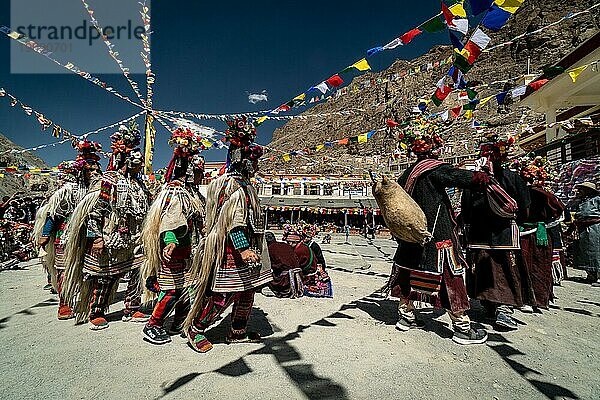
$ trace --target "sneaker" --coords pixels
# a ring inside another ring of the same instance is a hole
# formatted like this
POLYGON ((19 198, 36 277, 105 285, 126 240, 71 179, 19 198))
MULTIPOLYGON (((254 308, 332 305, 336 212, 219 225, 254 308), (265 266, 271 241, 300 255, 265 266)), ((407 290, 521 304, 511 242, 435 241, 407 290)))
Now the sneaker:
POLYGON ((498 312, 496 318, 495 325, 502 328, 510 330, 514 330, 518 329, 518 326, 515 320, 510 316, 502 312, 498 312))
POLYGON ((122 320, 124 322, 147 323, 151 316, 151 315, 138 311, 133 312, 125 310, 122 320))
POLYGON ((486 342, 488 338, 488 335, 486 331, 482 329, 476 329, 471 328, 468 332, 461 332, 455 331, 452 340, 456 343, 463 345, 476 344, 482 344, 486 342))
POLYGON ((177 335, 182 334, 184 322, 183 321, 181 322, 173 322, 173 323, 169 328, 167 332, 170 335, 177 335))
POLYGON ((93 330, 101 330, 105 329, 109 327, 108 321, 103 317, 98 317, 91 320, 90 321, 90 329, 93 330))
POLYGON ((424 323, 422 321, 415 319, 414 321, 410 321, 406 318, 400 317, 398 321, 395 326, 396 329, 400 331, 407 331, 411 329, 420 329, 424 327, 424 323))
POLYGON ((533 307, 529 305, 525 305, 521 307, 520 306, 520 311, 524 313, 533 313, 534 311, 533 307))
POLYGON ((153 326, 145 325, 143 329, 144 339, 151 343, 159 345, 164 344, 171 342, 171 338, 164 329, 163 327, 157 326, 153 326))
POLYGON ((66 320, 74 318, 75 316, 71 308, 67 305, 60 305, 58 311, 58 319, 61 320, 66 320))
POLYGON ((43 290, 49 290, 53 288, 52 284, 50 283, 46 284, 43 288, 43 290))

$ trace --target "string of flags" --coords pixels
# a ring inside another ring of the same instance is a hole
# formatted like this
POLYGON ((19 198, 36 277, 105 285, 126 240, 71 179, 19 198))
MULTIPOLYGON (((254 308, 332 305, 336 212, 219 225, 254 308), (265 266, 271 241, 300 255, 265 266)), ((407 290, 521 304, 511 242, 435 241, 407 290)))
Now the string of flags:
POLYGON ((86 10, 89 15, 90 22, 95 28, 99 34, 103 42, 106 46, 108 50, 109 55, 115 62, 119 67, 130 86, 135 93, 137 97, 144 106, 146 106, 145 101, 140 92, 138 84, 130 77, 130 73, 129 69, 125 67, 122 61, 119 57, 120 54, 116 51, 114 49, 115 46, 109 40, 106 34, 104 34, 104 30, 99 24, 98 20, 94 16, 94 10, 92 10, 86 0, 81 0, 82 3, 86 10))
POLYGON ((299 119, 322 118, 332 116, 346 116, 355 114, 358 111, 365 111, 363 110, 357 109, 355 110, 349 110, 321 113, 314 113, 302 115, 269 116, 259 116, 261 112, 255 112, 232 114, 203 114, 187 112, 173 111, 155 110, 153 111, 154 115, 165 117, 170 116, 176 116, 182 118, 195 118, 201 120, 213 119, 225 122, 234 118, 249 117, 254 117, 256 126, 267 120, 275 120, 279 121, 288 120, 299 119))
POLYGON ((12 30, 5 26, 0 26, 0 32, 24 46, 43 56, 61 67, 70 71, 91 83, 100 87, 108 92, 133 105, 139 108, 143 108, 143 106, 135 102, 128 97, 119 93, 119 92, 105 82, 83 70, 71 62, 65 64, 52 57, 53 52, 49 51, 25 35, 12 30))
POLYGON ((273 161, 280 159, 286 162, 291 161, 292 157, 309 155, 327 148, 331 148, 335 146, 344 145, 348 145, 354 143, 366 143, 376 134, 374 133, 387 129, 382 127, 382 129, 374 130, 356 136, 348 137, 333 141, 329 141, 313 146, 305 148, 301 150, 297 150, 286 152, 278 156, 266 157, 261 158, 260 161, 273 161))
POLYGON ((322 100, 328 92, 337 90, 345 82, 342 76, 350 72, 357 72, 361 73, 371 70, 368 59, 381 52, 387 50, 391 50, 403 45, 409 44, 413 39, 424 31, 431 32, 438 32, 446 28, 462 31, 468 29, 468 22, 462 0, 461 0, 446 8, 442 1, 443 12, 437 14, 416 28, 412 29, 383 46, 376 46, 366 51, 366 56, 316 85, 311 87, 306 91, 296 96, 289 101, 272 110, 268 111, 268 114, 275 115, 307 104, 307 98, 309 103, 313 103, 322 100), (313 96, 309 96, 312 92, 313 96))
POLYGON ((141 3, 141 9, 140 13, 145 32, 141 34, 143 50, 140 54, 144 63, 146 70, 146 88, 147 92, 146 97, 146 103, 147 107, 152 108, 153 102, 153 87, 156 77, 152 69, 151 56, 150 35, 152 34, 151 29, 151 16, 149 12, 149 8, 147 5, 147 0, 145 0, 141 3))

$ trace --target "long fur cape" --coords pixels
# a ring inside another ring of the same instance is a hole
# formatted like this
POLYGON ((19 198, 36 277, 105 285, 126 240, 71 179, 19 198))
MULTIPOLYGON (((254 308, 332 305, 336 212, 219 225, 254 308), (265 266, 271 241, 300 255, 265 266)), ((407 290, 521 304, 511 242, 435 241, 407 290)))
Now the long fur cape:
MULTIPOLYGON (((87 317, 92 293, 91 280, 84 281, 83 276, 83 265, 84 257, 87 241, 87 217, 94 208, 98 200, 100 192, 99 190, 93 190, 87 194, 74 210, 67 228, 68 239, 65 248, 65 274, 62 294, 66 302, 72 306, 77 317, 76 323, 83 322, 87 317)), ((116 291, 118 285, 114 285, 113 291, 116 291)))
POLYGON ((48 213, 49 204, 47 203, 37 210, 34 222, 34 226, 31 238, 34 248, 39 249, 39 256, 43 268, 46 273, 50 275, 52 287, 56 290, 58 289, 57 275, 57 271, 54 264, 55 258, 55 252, 54 243, 55 239, 54 235, 50 236, 48 244, 43 248, 41 248, 38 243, 42 236, 48 213))
MULTIPOLYGON (((225 248, 228 232, 236 226, 245 225, 248 218, 248 208, 246 204, 246 193, 232 175, 226 174, 211 182, 207 189, 206 220, 206 232, 202 262, 193 265, 200 265, 200 269, 192 269, 191 274, 192 279, 198 282, 193 303, 184 325, 185 330, 191 325, 195 317, 202 309, 204 296, 213 270, 222 264, 225 254, 225 248), (220 208, 218 205, 220 192, 225 184, 224 202, 220 208)), ((248 184, 248 193, 251 206, 256 216, 260 211, 258 195, 252 186, 248 184)))
MULTIPOLYGON (((161 264, 161 253, 160 236, 163 231, 172 230, 187 224, 188 219, 195 214, 199 218, 203 218, 203 206, 200 199, 195 198, 184 186, 165 185, 151 206, 143 224, 141 237, 144 249, 145 260, 140 271, 141 278, 140 283, 144 296, 143 302, 154 299, 154 294, 145 288, 145 282, 148 277, 156 275, 161 264), (170 221, 165 223, 165 218, 170 221)), ((191 270, 198 271, 202 260, 202 249, 199 243, 192 243, 193 251, 191 263, 191 270)))

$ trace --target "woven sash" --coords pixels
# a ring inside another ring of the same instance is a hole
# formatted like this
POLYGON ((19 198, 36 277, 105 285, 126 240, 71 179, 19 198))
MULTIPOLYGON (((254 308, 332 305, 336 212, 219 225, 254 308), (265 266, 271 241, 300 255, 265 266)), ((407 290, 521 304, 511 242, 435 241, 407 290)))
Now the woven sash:
POLYGON ((506 192, 493 177, 486 188, 486 193, 489 205, 493 213, 500 217, 510 219, 514 219, 518 210, 517 202, 506 192))
POLYGON ((445 163, 441 161, 432 159, 428 159, 421 161, 414 167, 409 176, 406 183, 405 182, 404 188, 409 195, 412 195, 413 190, 417 180, 422 174, 435 168, 445 163))

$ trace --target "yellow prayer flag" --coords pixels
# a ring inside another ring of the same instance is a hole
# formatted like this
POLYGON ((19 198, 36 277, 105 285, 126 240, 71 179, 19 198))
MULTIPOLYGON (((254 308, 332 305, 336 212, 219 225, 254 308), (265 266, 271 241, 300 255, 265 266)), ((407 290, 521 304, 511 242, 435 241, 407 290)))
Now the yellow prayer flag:
POLYGON ((263 117, 259 117, 256 121, 255 125, 257 125, 257 126, 263 123, 268 117, 266 116, 261 116, 263 117))
POLYGON ((291 156, 287 153, 282 155, 283 160, 287 162, 291 160, 291 156))
POLYGON ((18 32, 12 31, 8 36, 13 39, 18 40, 21 36, 18 32))
POLYGON ((512 14, 514 14, 517 10, 522 4, 524 0, 495 0, 495 4, 500 8, 512 14))
POLYGON ((296 101, 301 101, 305 100, 306 95, 307 94, 303 93, 297 96, 292 100, 296 101))
POLYGON ((368 139, 367 136, 366 132, 365 134, 362 134, 358 136, 358 143, 366 143, 368 139))
POLYGON ((402 143, 401 141, 400 146, 403 150, 406 150, 407 149, 407 145, 403 142, 402 143))
POLYGON ((471 110, 467 110, 464 115, 465 119, 468 119, 466 120, 473 118, 473 111, 471 110))
POLYGON ((207 148, 211 148, 212 147, 212 143, 210 141, 206 140, 202 140, 202 144, 207 148))
POLYGON ((325 146, 324 144, 320 144, 316 146, 316 151, 318 151, 322 150, 325 146))
POLYGON ((575 83, 580 74, 587 69, 589 65, 584 65, 568 71, 568 73, 570 76, 573 82, 574 83, 575 83))
POLYGON ((370 65, 369 64, 365 58, 364 58, 359 61, 353 64, 352 67, 353 67, 360 71, 366 71, 371 69, 370 65))
POLYGON ((34 173, 41 172, 41 168, 34 168, 30 169, 30 172, 34 173))
POLYGON ((0 173, 0 178, 4 178, 4 174, 2 173, 0 173))
POLYGON ((467 15, 462 2, 460 2, 449 7, 449 9, 454 16, 465 18, 467 17, 467 15))
POLYGON ((484 105, 486 103, 490 100, 496 96, 494 95, 490 95, 492 96, 489 96, 485 98, 480 101, 480 106, 484 105))

